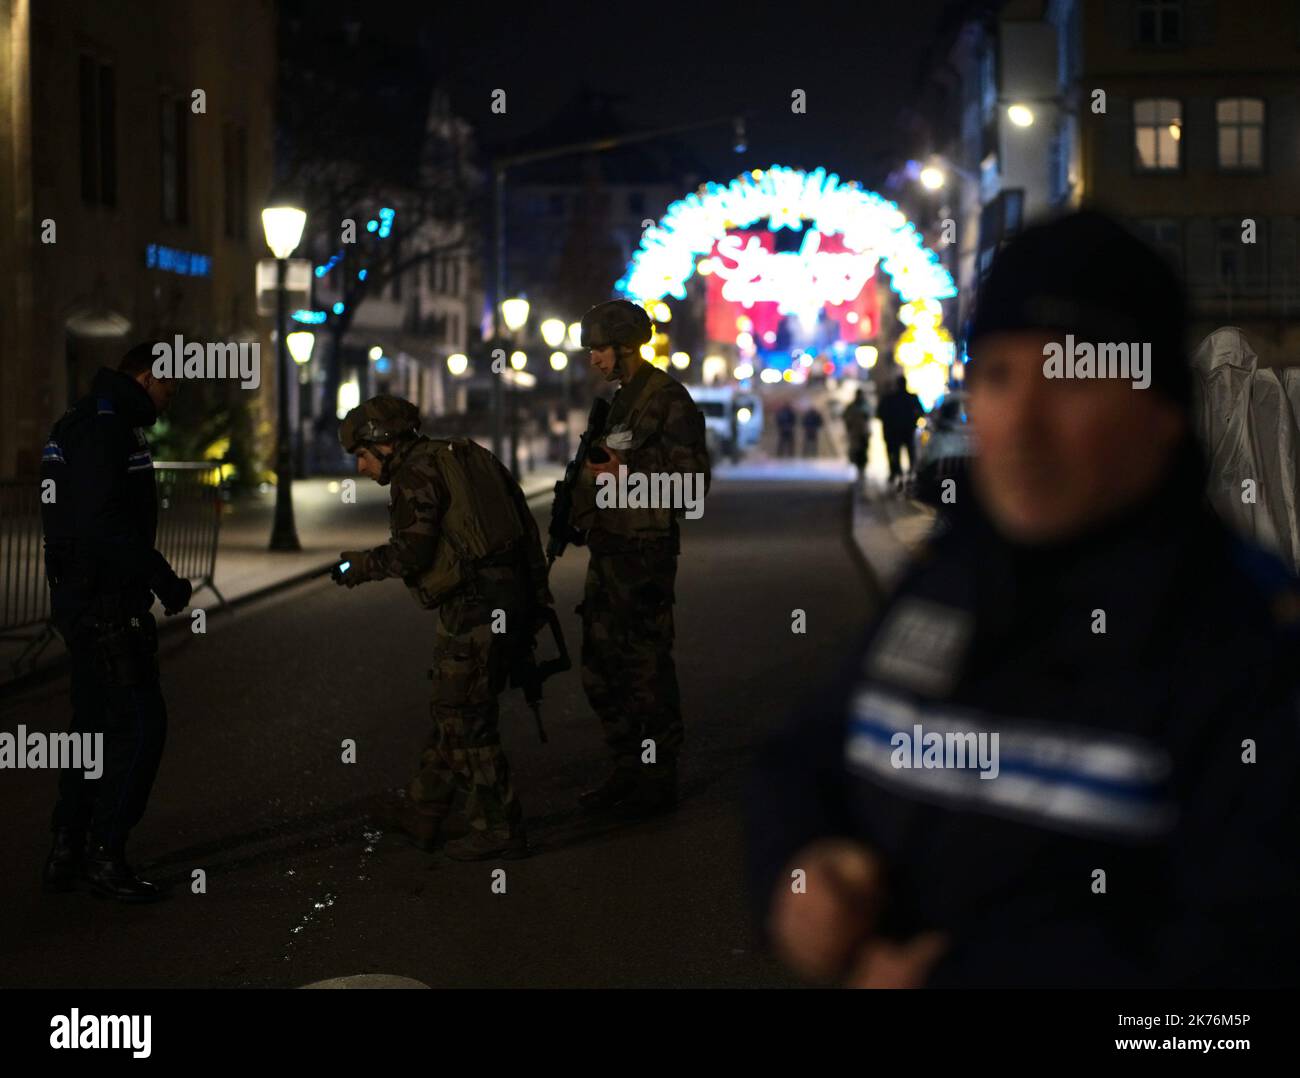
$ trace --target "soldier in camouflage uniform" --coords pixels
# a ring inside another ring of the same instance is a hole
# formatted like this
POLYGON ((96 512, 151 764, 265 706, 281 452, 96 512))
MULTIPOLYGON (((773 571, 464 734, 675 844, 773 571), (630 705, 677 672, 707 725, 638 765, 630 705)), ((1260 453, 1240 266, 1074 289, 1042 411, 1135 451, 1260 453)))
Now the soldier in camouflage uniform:
POLYGON ((522 810, 515 795, 498 730, 498 699, 519 649, 529 644, 538 610, 551 603, 538 531, 518 485, 490 452, 466 439, 433 439, 418 435, 419 411, 407 401, 381 395, 353 409, 341 424, 340 439, 346 451, 356 454, 359 473, 391 487, 391 542, 368 551, 344 552, 334 579, 346 587, 391 577, 401 577, 418 603, 439 613, 433 649, 431 712, 434 731, 421 757, 421 768, 408 787, 408 798, 389 811, 418 844, 429 849, 448 836, 446 821, 457 794, 464 794, 469 834, 444 843, 444 852, 457 861, 523 856, 527 851, 522 810))
POLYGON ((590 349, 592 364, 606 380, 620 382, 600 445, 609 459, 589 466, 575 493, 575 526, 586 530, 590 559, 581 611, 583 619, 582 673, 585 691, 603 726, 615 768, 604 784, 579 796, 585 811, 612 811, 627 819, 674 809, 677 795, 677 763, 683 741, 683 723, 672 649, 674 637, 673 612, 681 507, 643 508, 599 507, 596 477, 605 471, 616 478, 621 465, 631 474, 690 476, 702 497, 711 478, 703 416, 682 384, 641 357, 639 348, 653 336, 650 320, 639 305, 623 300, 597 304, 581 320, 581 346, 590 349))

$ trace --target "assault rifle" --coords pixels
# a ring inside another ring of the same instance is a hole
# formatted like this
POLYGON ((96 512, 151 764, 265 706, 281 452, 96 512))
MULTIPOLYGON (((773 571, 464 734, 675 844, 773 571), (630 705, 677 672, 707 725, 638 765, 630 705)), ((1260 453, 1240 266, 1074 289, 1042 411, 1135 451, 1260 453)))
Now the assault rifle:
POLYGON ((598 397, 593 403, 589 416, 586 429, 581 438, 576 454, 567 466, 563 478, 555 483, 546 550, 548 569, 574 539, 575 531, 572 522, 573 505, 572 496, 587 461, 592 455, 594 444, 603 434, 610 409, 610 402, 598 397))

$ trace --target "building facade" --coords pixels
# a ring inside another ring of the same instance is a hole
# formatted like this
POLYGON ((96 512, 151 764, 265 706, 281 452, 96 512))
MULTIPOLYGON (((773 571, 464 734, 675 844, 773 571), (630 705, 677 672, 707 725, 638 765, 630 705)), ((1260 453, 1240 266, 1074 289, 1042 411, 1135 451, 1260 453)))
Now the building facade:
POLYGON ((1010 0, 1004 4, 972 3, 946 31, 929 61, 926 136, 939 161, 956 179, 956 191, 939 209, 956 220, 957 235, 947 258, 961 288, 960 320, 968 315, 979 281, 997 250, 1027 222, 1086 205, 1113 212, 1165 253, 1188 285, 1192 309, 1189 343, 1226 324, 1241 328, 1265 364, 1300 364, 1300 6, 1288 0, 1256 0, 1246 18, 1240 6, 1217 0, 1010 0))
MULTIPOLYGON (((0 305, 0 476, 33 475, 48 428, 72 399, 86 390, 97 366, 114 364, 126 347, 142 338, 177 334, 203 342, 257 342, 269 356, 268 324, 256 314, 254 268, 265 251, 259 213, 270 184, 275 61, 275 25, 273 0, 240 0, 216 6, 197 0, 142 0, 128 10, 90 0, 0 0, 0 253, 0 276, 7 282, 0 305)), ((260 386, 246 403, 260 416, 274 391, 272 365, 264 362, 260 386)))

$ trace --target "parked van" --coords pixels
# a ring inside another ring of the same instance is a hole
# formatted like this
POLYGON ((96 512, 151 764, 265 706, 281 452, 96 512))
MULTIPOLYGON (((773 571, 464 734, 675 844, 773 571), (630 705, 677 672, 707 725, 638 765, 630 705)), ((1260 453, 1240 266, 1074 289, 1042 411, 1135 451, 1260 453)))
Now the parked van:
POLYGON ((714 386, 688 385, 687 389, 704 415, 707 441, 711 457, 715 459, 727 458, 737 462, 748 449, 758 445, 762 434, 763 422, 762 400, 756 394, 729 386, 714 386))

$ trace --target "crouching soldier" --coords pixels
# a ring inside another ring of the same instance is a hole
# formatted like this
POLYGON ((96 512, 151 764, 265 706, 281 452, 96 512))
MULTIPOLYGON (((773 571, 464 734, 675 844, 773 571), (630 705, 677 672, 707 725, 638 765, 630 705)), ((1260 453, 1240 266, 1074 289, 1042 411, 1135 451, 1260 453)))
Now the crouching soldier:
POLYGON ((358 473, 391 487, 391 541, 372 550, 344 552, 333 578, 349 588, 364 582, 400 576, 422 608, 438 611, 433 652, 431 711, 433 730, 399 817, 403 828, 426 849, 449 837, 446 821, 457 793, 464 796, 468 835, 444 842, 444 852, 455 861, 524 856, 527 851, 523 813, 514 792, 498 729, 498 696, 507 683, 516 648, 529 646, 539 613, 551 604, 538 530, 518 484, 488 450, 464 438, 433 439, 419 434, 419 412, 409 401, 379 395, 351 410, 339 427, 343 448, 356 456, 358 473))

